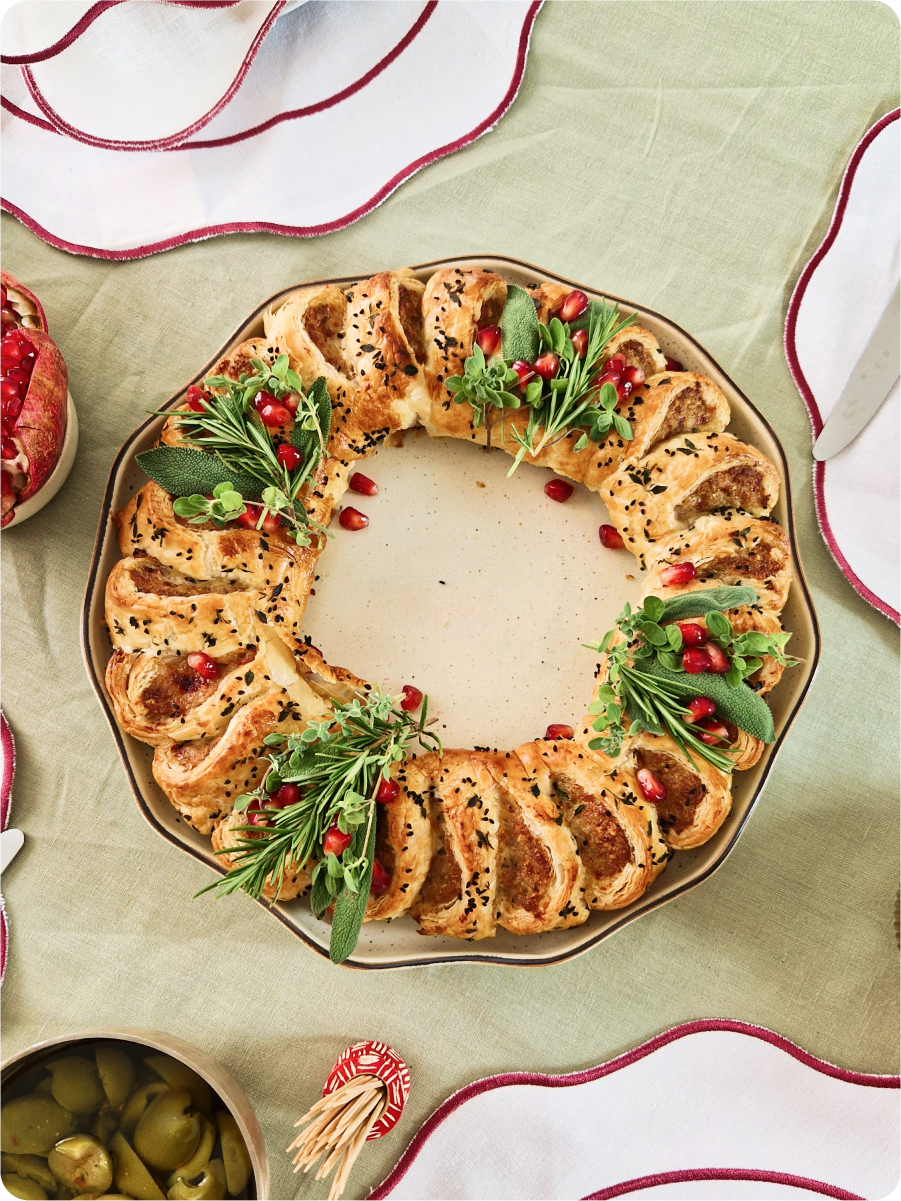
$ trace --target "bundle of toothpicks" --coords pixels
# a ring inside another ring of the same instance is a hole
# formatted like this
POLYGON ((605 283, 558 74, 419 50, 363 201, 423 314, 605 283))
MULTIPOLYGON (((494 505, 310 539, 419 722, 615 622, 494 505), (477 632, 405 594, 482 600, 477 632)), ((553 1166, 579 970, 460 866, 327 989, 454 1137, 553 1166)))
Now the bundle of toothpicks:
POLYGON ((325 1157, 319 1167, 315 1179, 322 1179, 335 1170, 329 1193, 329 1201, 336 1201, 342 1194, 351 1170, 368 1136, 388 1107, 388 1091, 383 1081, 376 1076, 365 1074, 355 1077, 319 1099, 295 1125, 307 1127, 286 1150, 298 1150, 293 1160, 294 1170, 308 1172, 321 1157, 325 1157))

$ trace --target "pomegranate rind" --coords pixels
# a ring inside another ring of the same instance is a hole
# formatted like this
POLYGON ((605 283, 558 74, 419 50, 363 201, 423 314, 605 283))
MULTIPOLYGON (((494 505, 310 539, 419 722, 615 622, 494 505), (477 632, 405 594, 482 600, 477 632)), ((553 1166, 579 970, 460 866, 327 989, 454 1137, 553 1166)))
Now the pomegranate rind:
MULTIPOLYGON (((0 280, 8 292, 17 292, 33 306, 35 311, 32 315, 37 319, 40 331, 47 332, 48 326, 46 315, 38 298, 26 287, 4 270, 0 269, 0 280)), ((29 327, 25 327, 30 332, 35 332, 29 327)))
POLYGON ((61 456, 67 423, 67 368, 60 352, 47 333, 37 330, 27 330, 27 337, 36 349, 36 357, 27 393, 13 431, 28 461, 26 481, 15 500, 16 504, 3 513, 0 529, 10 523, 15 515, 15 506, 33 497, 48 480, 61 456))

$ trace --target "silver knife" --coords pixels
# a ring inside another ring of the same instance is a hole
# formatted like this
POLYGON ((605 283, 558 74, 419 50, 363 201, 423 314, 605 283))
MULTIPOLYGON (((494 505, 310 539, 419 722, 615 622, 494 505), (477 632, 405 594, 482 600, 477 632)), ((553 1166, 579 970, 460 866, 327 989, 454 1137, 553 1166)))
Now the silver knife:
POLYGON ((901 286, 896 288, 837 402, 814 444, 813 457, 818 461, 828 460, 850 443, 874 416, 901 373, 901 286))

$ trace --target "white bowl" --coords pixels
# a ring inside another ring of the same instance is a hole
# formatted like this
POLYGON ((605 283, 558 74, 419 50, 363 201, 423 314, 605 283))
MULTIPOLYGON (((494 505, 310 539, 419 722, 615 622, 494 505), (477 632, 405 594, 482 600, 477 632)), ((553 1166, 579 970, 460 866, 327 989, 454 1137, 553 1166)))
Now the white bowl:
MULTIPOLYGON (((348 535, 338 528, 319 561, 315 592, 304 617, 304 630, 329 659, 394 692, 409 681, 428 691, 445 745, 514 747, 541 734, 551 720, 577 724, 590 700, 596 657, 579 644, 604 637, 626 601, 637 602, 642 586, 633 556, 601 551, 596 528, 608 519, 601 500, 580 486, 565 507, 546 500, 541 487, 550 473, 525 465, 508 481, 509 458, 455 440, 434 441, 412 434, 403 450, 381 449, 362 469, 379 477, 379 499, 352 498, 373 516, 368 532, 348 535), (480 539, 499 539, 488 582, 468 549, 475 531, 480 539), (467 635, 478 622, 491 622, 491 652, 479 658, 467 649, 467 635), (384 603, 385 590, 401 572, 409 579, 410 605, 384 603), (440 518, 453 521, 453 538, 429 537, 440 504, 440 518), (391 512, 390 496, 405 498, 400 512, 391 512), (480 497, 498 505, 487 516, 480 497), (551 625, 535 625, 535 613, 551 625)), ((769 698, 777 738, 752 769, 735 774, 732 814, 708 844, 677 855, 645 894, 626 909, 593 913, 583 926, 524 937, 500 930, 494 939, 474 943, 419 935, 411 918, 365 924, 348 967, 376 969, 450 962, 476 962, 528 966, 556 963, 582 953, 631 921, 703 881, 725 860, 745 825, 811 681, 820 656, 817 621, 798 559, 786 457, 771 426, 703 348, 676 324, 641 306, 608 296, 655 333, 666 354, 715 380, 732 406, 731 433, 755 445, 777 466, 782 490, 774 515, 791 538, 795 575, 782 620, 793 635, 790 650, 805 662, 788 671, 769 698)), ((122 508, 145 481, 134 454, 154 444, 165 418, 155 415, 136 430, 117 455, 108 481, 83 609, 82 644, 89 677, 108 719, 139 809, 159 834, 222 874, 208 840, 185 825, 151 775, 153 749, 119 730, 103 680, 111 648, 104 620, 104 582, 120 554, 111 512, 122 508)), ((519 285, 553 279, 599 297, 598 291, 515 260, 485 256, 465 256, 414 268, 423 281, 440 267, 461 263, 493 270, 519 285)), ((331 926, 315 918, 304 899, 263 907, 317 952, 327 956, 331 926)), ((295 289, 291 288, 260 304, 192 382, 200 381, 237 343, 262 333, 262 311, 295 289)), ((155 408, 181 404, 186 384, 155 408)), ((348 285, 353 278, 315 282, 348 285)), ((208 897, 196 904, 228 904, 208 897)))
POLYGON ((4 1090, 8 1089, 14 1078, 57 1051, 74 1049, 80 1044, 100 1039, 118 1040, 143 1045, 171 1056, 194 1070, 208 1083, 234 1116, 249 1153, 254 1174, 255 1194, 260 1201, 269 1197, 269 1170, 264 1136, 256 1115, 246 1095, 228 1071, 210 1055, 188 1042, 166 1033, 136 1028, 98 1028, 45 1040, 8 1058, 0 1064, 0 1078, 4 1090))
POLYGON ((77 452, 79 432, 77 414, 71 395, 67 391, 67 418, 63 444, 60 456, 52 473, 43 486, 25 502, 16 506, 14 519, 3 528, 8 530, 28 519, 42 509, 57 493, 65 481, 71 469, 77 452))

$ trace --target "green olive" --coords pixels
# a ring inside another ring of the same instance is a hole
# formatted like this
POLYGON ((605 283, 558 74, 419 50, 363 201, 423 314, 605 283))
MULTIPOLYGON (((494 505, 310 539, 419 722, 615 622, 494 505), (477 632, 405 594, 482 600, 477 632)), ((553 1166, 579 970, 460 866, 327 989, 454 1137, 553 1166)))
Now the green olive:
POLYGON ((217 1131, 211 1120, 204 1115, 200 1115, 201 1136, 196 1149, 190 1159, 174 1170, 168 1180, 168 1186, 172 1187, 179 1176, 191 1180, 202 1173, 209 1163, 217 1137, 217 1131))
POLYGON ((226 1179, 222 1160, 214 1159, 209 1162, 201 1173, 191 1176, 179 1173, 170 1185, 167 1196, 172 1201, 221 1201, 226 1192, 226 1179))
POLYGON ((91 1127, 91 1134, 107 1148, 111 1139, 118 1127, 117 1115, 110 1109, 102 1106, 91 1127))
POLYGON ((76 1125, 75 1116, 62 1108, 52 1097, 34 1096, 17 1097, 4 1105, 0 1111, 0 1149, 5 1152, 27 1154, 48 1155, 55 1143, 73 1132, 76 1125))
POLYGON ((48 1075, 40 1080, 33 1091, 36 1095, 47 1096, 52 1096, 52 1092, 53 1080, 52 1076, 48 1075))
POLYGON ((113 1184, 113 1165, 110 1155, 99 1141, 89 1135, 79 1134, 59 1141, 48 1156, 48 1165, 58 1181, 66 1187, 82 1192, 87 1191, 102 1193, 113 1184))
POLYGON ((15 1174, 3 1174, 0 1178, 5 1189, 13 1197, 20 1198, 24 1201, 46 1201, 47 1193, 38 1183, 31 1179, 15 1174))
POLYGON ((213 1092, 208 1083, 196 1072, 185 1064, 166 1055, 152 1055, 144 1058, 144 1063, 150 1067, 172 1087, 187 1089, 191 1094, 193 1108, 210 1113, 213 1103, 213 1092))
POLYGON ((120 1128, 127 1139, 131 1138, 142 1114, 152 1100, 166 1090, 167 1086, 164 1081, 154 1081, 140 1087, 133 1093, 124 1106, 120 1120, 120 1128))
POLYGON ((4 1174, 12 1174, 21 1176, 34 1181, 46 1190, 56 1191, 56 1180, 43 1157, 31 1154, 9 1154, 5 1153, 0 1156, 0 1170, 4 1174))
POLYGON ((66 1056, 47 1065, 53 1077, 52 1092, 54 1099, 64 1108, 76 1114, 86 1114, 98 1109, 105 1099, 105 1096, 95 1064, 89 1059, 79 1056, 66 1056))
POLYGON ((164 1196, 142 1161, 121 1133, 117 1132, 110 1143, 115 1163, 114 1179, 116 1188, 122 1193, 142 1201, 164 1201, 164 1196))
POLYGON ((153 1100, 142 1115, 135 1130, 133 1142, 135 1151, 149 1166, 160 1171, 171 1171, 191 1158, 201 1138, 200 1116, 190 1111, 191 1096, 187 1089, 169 1088, 153 1100))
POLYGON ((115 1194, 105 1193, 101 1194, 91 1193, 83 1193, 75 1197, 72 1201, 135 1201, 126 1194, 115 1194))
POLYGON ((132 1090, 134 1078, 134 1065, 130 1057, 121 1048, 108 1044, 98 1044, 95 1050, 96 1063, 102 1086, 110 1105, 114 1108, 118 1108, 124 1104, 132 1090))
POLYGON ((252 1170, 252 1166, 246 1146, 236 1121, 230 1113, 220 1111, 215 1114, 219 1129, 222 1154, 228 1190, 234 1197, 240 1194, 246 1186, 252 1170))

